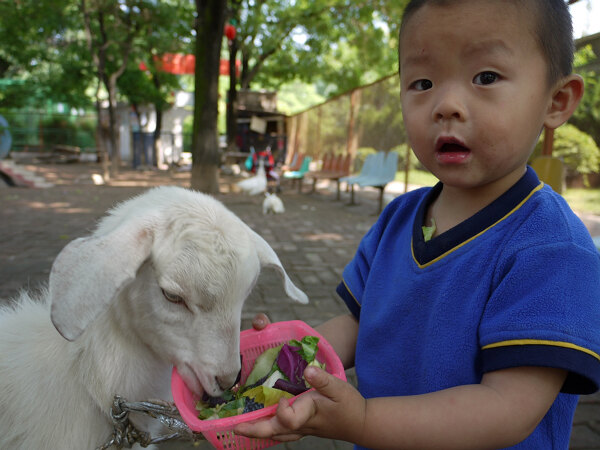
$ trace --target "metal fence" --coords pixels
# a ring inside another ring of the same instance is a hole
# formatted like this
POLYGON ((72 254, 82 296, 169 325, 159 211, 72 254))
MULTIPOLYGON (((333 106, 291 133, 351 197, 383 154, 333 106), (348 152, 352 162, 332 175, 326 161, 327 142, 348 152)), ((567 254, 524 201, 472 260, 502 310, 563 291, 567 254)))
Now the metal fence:
MULTIPOLYGON (((402 120, 402 112, 400 104, 400 86, 398 74, 394 74, 376 82, 330 99, 324 103, 287 118, 284 148, 287 144, 286 161, 290 162, 297 151, 318 160, 327 153, 340 154, 350 153, 357 163, 354 168, 359 167, 366 154, 375 151, 397 151, 399 155, 399 169, 403 168, 410 152, 406 143, 406 135, 402 120)), ((13 142, 12 151, 49 151, 56 145, 78 146, 83 151, 95 151, 96 115, 92 114, 71 116, 66 114, 4 111, 0 110, 9 123, 13 142)), ((134 139, 135 163, 151 161, 153 157, 148 150, 148 139, 134 139)), ((191 136, 183 135, 183 149, 191 147, 191 136)))
POLYGON ((8 129, 12 137, 12 151, 37 151, 41 152, 50 151, 57 145, 64 145, 78 147, 83 151, 95 151, 95 140, 96 118, 95 114, 79 115, 74 115, 28 111, 1 110, 0 114, 4 116, 9 125, 8 129))
POLYGON ((398 75, 394 74, 369 85, 361 87, 331 99, 320 105, 311 108, 301 113, 291 116, 287 120, 288 145, 287 162, 291 161, 294 153, 299 152, 310 156, 315 160, 320 160, 325 153, 342 154, 350 153, 358 164, 354 167, 359 166, 366 154, 376 151, 397 151, 399 155, 399 169, 404 167, 409 153, 400 102, 400 81, 398 75))

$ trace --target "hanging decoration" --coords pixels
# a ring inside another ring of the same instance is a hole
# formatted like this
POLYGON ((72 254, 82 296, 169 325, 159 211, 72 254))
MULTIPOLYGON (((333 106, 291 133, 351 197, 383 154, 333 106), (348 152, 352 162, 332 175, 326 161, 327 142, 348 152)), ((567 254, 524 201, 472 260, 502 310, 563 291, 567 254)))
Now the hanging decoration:
MULTIPOLYGON (((160 56, 155 55, 153 58, 155 66, 157 70, 178 75, 185 74, 195 74, 195 56, 191 54, 180 54, 166 53, 160 56)), ((219 70, 220 75, 229 76, 229 61, 225 59, 220 59, 219 70)), ((239 76, 241 68, 241 62, 239 59, 235 61, 236 75, 239 76)), ((149 69, 145 62, 141 62, 139 65, 140 70, 145 71, 149 69)))
POLYGON ((224 33, 227 38, 230 42, 234 40, 236 36, 236 31, 237 33, 235 26, 230 23, 225 26, 224 33))

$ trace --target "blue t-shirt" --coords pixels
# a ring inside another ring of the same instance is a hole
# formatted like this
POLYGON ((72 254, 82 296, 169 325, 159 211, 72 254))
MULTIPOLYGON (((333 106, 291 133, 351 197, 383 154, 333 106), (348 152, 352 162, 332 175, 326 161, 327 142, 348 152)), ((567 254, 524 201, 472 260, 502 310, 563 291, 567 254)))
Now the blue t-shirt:
POLYGON ((578 394, 594 393, 600 385, 600 257, 585 227, 560 196, 541 183, 533 170, 528 168, 527 173, 505 194, 464 222, 425 243, 422 232, 427 206, 440 194, 442 184, 404 194, 391 202, 361 242, 355 256, 345 269, 337 291, 360 322, 355 361, 360 393, 366 397, 417 395, 460 385, 479 384, 484 373, 500 369, 523 366, 541 366, 567 369, 569 373, 561 392, 547 414, 531 436, 514 448, 533 449, 567 449, 578 394))

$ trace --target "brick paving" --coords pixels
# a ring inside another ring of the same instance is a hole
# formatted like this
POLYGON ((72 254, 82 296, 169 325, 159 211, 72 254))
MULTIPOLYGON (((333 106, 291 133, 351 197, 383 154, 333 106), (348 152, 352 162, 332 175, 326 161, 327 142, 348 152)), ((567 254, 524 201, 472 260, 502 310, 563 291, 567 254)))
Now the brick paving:
MULTIPOLYGON (((335 194, 324 188, 313 194, 299 194, 295 188, 284 186, 281 196, 287 211, 280 215, 262 215, 262 196, 251 197, 235 192, 234 178, 222 177, 222 193, 216 196, 272 245, 294 282, 308 294, 311 301, 309 305, 292 304, 283 294, 281 283, 274 271, 265 270, 245 305, 243 313, 243 328, 248 328, 252 317, 258 312, 267 312, 272 321, 300 319, 314 326, 329 318, 347 310, 334 292, 343 268, 352 256, 362 236, 376 220, 376 193, 372 190, 358 192, 359 206, 347 206, 347 195, 339 202, 335 201, 335 194)), ((109 185, 97 186, 92 183, 92 174, 101 172, 99 165, 79 163, 55 165, 30 164, 26 167, 56 185, 52 188, 36 189, 0 187, 0 302, 9 300, 21 288, 36 289, 47 280, 52 262, 60 250, 72 239, 89 234, 96 222, 111 206, 158 184, 189 186, 189 173, 123 170, 109 185)), ((576 414, 570 448, 574 450, 600 449, 600 393, 581 398, 576 414)), ((287 449, 336 450, 353 448, 349 443, 310 437, 297 442, 278 446, 287 449)), ((205 441, 194 444, 177 442, 160 445, 162 450, 210 449, 205 441)), ((600 217, 582 216, 593 235, 600 235, 600 217)), ((354 382, 353 371, 348 371, 349 379, 354 382)))

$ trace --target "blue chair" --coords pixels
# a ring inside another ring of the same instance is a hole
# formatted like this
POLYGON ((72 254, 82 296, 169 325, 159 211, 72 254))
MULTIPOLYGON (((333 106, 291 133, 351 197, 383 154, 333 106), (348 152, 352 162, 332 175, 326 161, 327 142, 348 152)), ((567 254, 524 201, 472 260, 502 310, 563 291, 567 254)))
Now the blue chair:
POLYGON ((383 196, 386 185, 395 179, 398 161, 398 154, 395 152, 385 152, 381 151, 374 154, 368 155, 359 174, 342 178, 340 181, 346 181, 351 189, 351 196, 350 205, 356 204, 354 198, 354 185, 356 184, 361 187, 369 186, 379 188, 378 214, 383 210, 383 196))
POLYGON ((302 188, 302 184, 305 174, 309 171, 309 167, 312 160, 312 158, 308 156, 304 156, 301 164, 299 169, 294 171, 288 171, 284 172, 283 177, 286 179, 290 179, 293 183, 298 182, 298 192, 301 192, 302 188))

